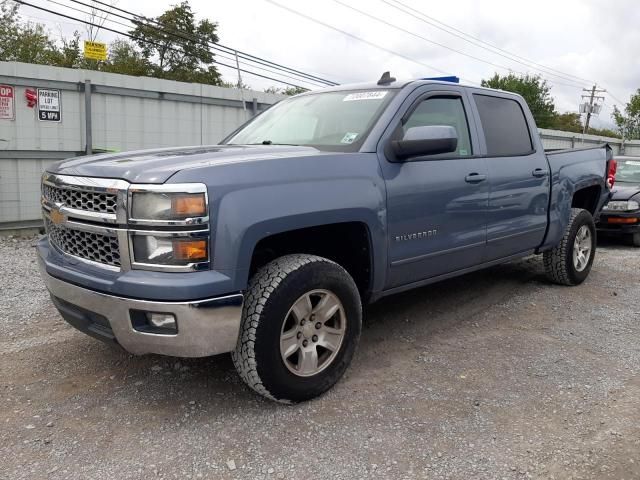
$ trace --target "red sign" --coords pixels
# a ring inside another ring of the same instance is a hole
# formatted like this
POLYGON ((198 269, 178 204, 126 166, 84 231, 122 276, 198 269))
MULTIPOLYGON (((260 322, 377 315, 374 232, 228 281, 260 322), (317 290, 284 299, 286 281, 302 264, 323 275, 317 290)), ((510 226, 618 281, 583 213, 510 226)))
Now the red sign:
POLYGON ((4 119, 13 120, 15 119, 15 91, 13 86, 4 85, 0 85, 0 119, 4 119))
POLYGON ((27 101, 27 106, 30 108, 34 108, 37 103, 37 94, 35 89, 27 88, 25 91, 25 97, 27 101))

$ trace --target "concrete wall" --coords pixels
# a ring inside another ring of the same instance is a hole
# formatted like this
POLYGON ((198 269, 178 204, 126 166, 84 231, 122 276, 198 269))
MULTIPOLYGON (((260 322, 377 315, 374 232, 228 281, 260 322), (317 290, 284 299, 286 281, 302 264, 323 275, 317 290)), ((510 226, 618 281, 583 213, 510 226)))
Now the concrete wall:
MULTIPOLYGON (((28 64, 0 62, 0 83, 15 86, 15 120, 0 120, 0 230, 40 224, 39 185, 41 173, 50 163, 85 153, 88 145, 92 151, 116 151, 169 146, 215 144, 254 114, 281 99, 279 95, 156 79, 28 64), (36 108, 29 108, 25 99, 25 89, 38 87, 60 89, 62 94, 62 123, 39 121, 36 108), (91 121, 87 122, 85 96, 90 99, 91 121), (87 145, 87 132, 92 141, 87 145)), ((624 147, 619 139, 541 129, 540 134, 545 148, 569 148, 610 143, 617 154, 623 150, 628 155, 640 155, 640 141, 627 142, 624 147)))
POLYGON ((621 139, 591 135, 584 135, 576 133, 545 129, 539 129, 540 134, 544 148, 549 149, 579 148, 607 143, 613 148, 615 154, 622 154, 632 156, 640 156, 640 140, 627 141, 623 143, 621 139))
POLYGON ((283 96, 254 91, 232 89, 149 78, 10 62, 0 62, 0 84, 15 86, 15 120, 0 120, 0 229, 39 223, 40 218, 39 199, 39 183, 41 172, 52 162, 82 154, 87 150, 87 121, 85 109, 85 94, 90 96, 91 151, 123 151, 135 149, 187 145, 215 144, 257 112, 280 100, 283 96), (28 107, 25 95, 27 88, 39 88, 61 89, 62 119, 60 123, 39 121, 36 109, 28 107))

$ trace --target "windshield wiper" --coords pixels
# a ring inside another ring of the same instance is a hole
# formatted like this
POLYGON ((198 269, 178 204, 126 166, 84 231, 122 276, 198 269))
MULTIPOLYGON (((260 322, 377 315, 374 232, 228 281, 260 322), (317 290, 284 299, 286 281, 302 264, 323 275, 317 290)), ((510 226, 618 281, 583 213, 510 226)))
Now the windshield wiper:
POLYGON ((255 143, 247 144, 245 145, 272 145, 291 146, 301 146, 298 144, 292 144, 278 143, 274 143, 270 140, 263 140, 263 141, 259 143, 255 143))

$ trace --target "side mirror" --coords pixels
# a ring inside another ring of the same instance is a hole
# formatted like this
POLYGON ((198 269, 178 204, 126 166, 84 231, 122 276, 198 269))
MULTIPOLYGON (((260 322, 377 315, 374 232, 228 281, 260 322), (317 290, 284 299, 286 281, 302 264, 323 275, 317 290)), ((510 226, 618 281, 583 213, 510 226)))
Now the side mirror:
POLYGON ((457 147, 458 137, 455 128, 451 126, 418 126, 409 128, 405 133, 402 140, 393 140, 390 145, 397 159, 404 160, 410 157, 456 152, 457 147))

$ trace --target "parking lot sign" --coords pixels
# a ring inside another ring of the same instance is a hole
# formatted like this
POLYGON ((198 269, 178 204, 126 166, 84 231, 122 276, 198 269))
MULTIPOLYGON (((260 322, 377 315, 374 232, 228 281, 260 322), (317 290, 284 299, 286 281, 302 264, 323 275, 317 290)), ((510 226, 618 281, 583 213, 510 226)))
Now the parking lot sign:
POLYGON ((38 117, 40 121, 57 122, 61 122, 62 118, 61 113, 61 91, 56 89, 39 89, 37 90, 38 96, 38 117))
POLYGON ((13 86, 5 85, 0 85, 0 119, 15 120, 15 90, 13 86))

